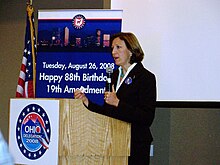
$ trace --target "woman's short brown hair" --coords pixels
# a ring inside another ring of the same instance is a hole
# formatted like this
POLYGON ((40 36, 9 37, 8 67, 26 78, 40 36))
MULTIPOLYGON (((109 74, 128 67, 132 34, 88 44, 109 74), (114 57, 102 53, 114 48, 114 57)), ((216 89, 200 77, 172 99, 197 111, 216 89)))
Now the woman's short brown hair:
POLYGON ((140 62, 142 61, 144 57, 144 53, 140 45, 138 40, 134 34, 129 32, 125 33, 126 32, 119 32, 121 33, 114 34, 111 38, 111 44, 112 42, 115 38, 119 38, 125 42, 126 46, 128 49, 132 54, 130 62, 132 65, 135 62, 140 62))

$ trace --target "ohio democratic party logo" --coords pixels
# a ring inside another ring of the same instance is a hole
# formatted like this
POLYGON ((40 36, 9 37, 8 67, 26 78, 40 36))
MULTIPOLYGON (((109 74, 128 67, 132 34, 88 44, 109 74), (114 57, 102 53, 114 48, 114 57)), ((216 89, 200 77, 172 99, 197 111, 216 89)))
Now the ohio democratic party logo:
POLYGON ((49 147, 51 132, 50 122, 46 112, 45 111, 42 107, 36 104, 29 104, 22 110, 17 121, 16 130, 16 137, 18 145, 19 148, 22 154, 27 158, 33 160, 35 160, 41 157, 46 151, 49 147))
POLYGON ((86 20, 84 16, 80 14, 79 14, 75 16, 74 15, 72 22, 73 26, 77 29, 79 29, 83 28, 86 22, 85 20, 86 20))

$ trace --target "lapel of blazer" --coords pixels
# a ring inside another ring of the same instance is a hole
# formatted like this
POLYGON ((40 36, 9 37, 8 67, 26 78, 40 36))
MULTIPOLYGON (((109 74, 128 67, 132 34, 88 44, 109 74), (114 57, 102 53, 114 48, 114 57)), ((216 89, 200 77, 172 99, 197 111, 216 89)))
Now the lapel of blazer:
POLYGON ((118 68, 117 70, 115 70, 113 75, 112 78, 112 82, 114 85, 114 89, 116 90, 117 81, 119 73, 119 72, 118 68))
MULTIPOLYGON (((141 63, 137 63, 137 64, 130 72, 127 76, 124 81, 121 85, 117 92, 118 95, 125 93, 126 93, 126 89, 129 85, 129 83, 133 83, 134 80, 135 82, 136 75, 141 73, 139 73, 141 70, 142 65, 141 63)), ((117 72, 116 81, 114 81, 114 86, 116 87, 118 75, 119 73, 118 69, 117 72)))

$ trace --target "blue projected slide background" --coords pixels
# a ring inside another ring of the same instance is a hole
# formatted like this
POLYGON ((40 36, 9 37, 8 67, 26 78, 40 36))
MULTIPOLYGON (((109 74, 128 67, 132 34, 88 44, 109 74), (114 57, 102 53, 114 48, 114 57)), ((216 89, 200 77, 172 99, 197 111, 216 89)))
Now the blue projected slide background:
POLYGON ((76 27, 71 19, 44 20, 39 20, 38 31, 38 49, 36 71, 36 98, 73 98, 75 94, 73 94, 76 89, 83 88, 89 99, 99 104, 103 104, 103 94, 105 89, 106 75, 106 67, 111 67, 114 69, 118 68, 114 63, 111 53, 110 38, 112 35, 121 31, 121 19, 91 19, 87 20, 81 14, 82 18, 78 19, 83 23, 80 26, 76 27))

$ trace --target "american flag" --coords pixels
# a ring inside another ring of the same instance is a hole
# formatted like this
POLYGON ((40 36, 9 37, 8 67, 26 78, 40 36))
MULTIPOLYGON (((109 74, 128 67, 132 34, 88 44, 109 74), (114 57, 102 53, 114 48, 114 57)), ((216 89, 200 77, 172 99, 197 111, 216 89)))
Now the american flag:
POLYGON ((19 76, 17 88, 16 93, 16 97, 30 98, 34 98, 35 96, 35 76, 36 71, 35 67, 36 51, 36 41, 34 23, 34 11, 32 6, 31 5, 27 5, 27 13, 26 28, 25 41, 25 45, 24 49, 22 62, 19 76))

